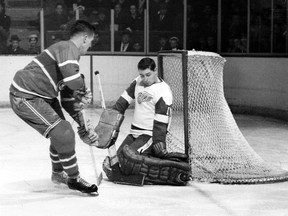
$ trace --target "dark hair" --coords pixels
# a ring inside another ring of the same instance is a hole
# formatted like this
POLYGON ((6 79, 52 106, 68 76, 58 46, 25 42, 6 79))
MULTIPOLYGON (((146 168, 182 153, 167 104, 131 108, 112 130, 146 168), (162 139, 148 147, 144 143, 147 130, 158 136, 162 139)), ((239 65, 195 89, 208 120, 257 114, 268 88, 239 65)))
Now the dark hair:
POLYGON ((55 6, 56 9, 58 6, 62 6, 63 9, 64 7, 64 5, 63 4, 58 2, 55 6))
POLYGON ((146 57, 147 58, 142 58, 139 62, 137 68, 138 66, 138 70, 144 70, 148 68, 152 70, 153 71, 155 70, 156 66, 155 61, 153 59, 146 57))
POLYGON ((70 28, 70 37, 72 37, 80 33, 87 33, 89 35, 93 35, 95 31, 94 25, 93 27, 89 22, 82 20, 78 20, 74 22, 70 28))

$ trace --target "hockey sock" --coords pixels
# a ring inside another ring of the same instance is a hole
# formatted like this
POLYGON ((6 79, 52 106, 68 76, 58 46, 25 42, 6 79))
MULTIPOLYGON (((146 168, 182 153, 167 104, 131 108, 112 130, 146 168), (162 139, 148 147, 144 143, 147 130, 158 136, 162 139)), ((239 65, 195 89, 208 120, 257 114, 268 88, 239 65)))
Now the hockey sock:
POLYGON ((77 178, 75 177, 79 176, 79 171, 78 167, 76 154, 75 151, 71 151, 73 152, 63 153, 59 153, 59 158, 61 162, 62 167, 63 165, 64 170, 70 178, 77 178))
POLYGON ((52 165, 52 171, 57 172, 62 172, 63 170, 63 168, 61 162, 59 158, 58 152, 56 151, 52 145, 50 145, 50 157, 52 165))

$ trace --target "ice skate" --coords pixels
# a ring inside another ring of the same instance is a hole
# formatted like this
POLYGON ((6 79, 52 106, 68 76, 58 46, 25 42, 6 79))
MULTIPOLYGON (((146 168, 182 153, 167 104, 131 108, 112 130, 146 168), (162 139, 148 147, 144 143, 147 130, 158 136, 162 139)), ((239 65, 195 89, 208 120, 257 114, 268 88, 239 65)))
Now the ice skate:
POLYGON ((58 184, 67 184, 68 178, 67 174, 63 171, 62 172, 58 172, 52 171, 52 174, 51 179, 53 183, 58 184))
POLYGON ((67 184, 69 188, 73 190, 77 190, 83 193, 92 193, 97 194, 98 188, 95 184, 91 184, 86 181, 79 176, 76 178, 68 178, 68 180, 67 184))

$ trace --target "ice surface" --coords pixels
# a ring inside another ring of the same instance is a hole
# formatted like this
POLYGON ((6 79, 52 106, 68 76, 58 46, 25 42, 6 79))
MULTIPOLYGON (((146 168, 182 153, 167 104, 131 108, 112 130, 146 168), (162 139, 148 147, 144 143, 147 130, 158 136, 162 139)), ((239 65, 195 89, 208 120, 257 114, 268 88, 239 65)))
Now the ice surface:
MULTIPOLYGON (((51 169, 49 154, 49 140, 45 139, 21 120, 9 109, 0 109, 0 165, 1 169, 0 182, 0 216, 72 216, 76 215, 91 216, 179 216, 259 216, 283 216, 288 215, 288 182, 272 184, 256 185, 225 185, 190 182, 188 186, 183 187, 167 186, 146 186, 140 187, 114 184, 108 181, 105 175, 99 188, 99 196, 88 196, 76 191, 72 191, 64 186, 55 185, 50 181, 51 169)), ((288 127, 287 123, 267 118, 251 116, 235 115, 236 120, 242 132, 250 144, 261 157, 284 169, 288 170, 288 127)), ((78 136, 76 148, 81 175, 85 179, 91 182, 95 181, 93 166, 88 146, 82 143, 78 136)), ((118 139, 117 146, 124 139, 128 132, 132 115, 132 110, 128 110, 118 139)), ((98 172, 102 171, 102 162, 107 154, 107 150, 94 149, 98 172)), ((101 110, 97 109, 88 109, 87 116, 95 126, 98 121, 101 110)), ((72 126, 76 128, 76 122, 72 126)), ((72 121, 69 116, 67 120, 72 121)))

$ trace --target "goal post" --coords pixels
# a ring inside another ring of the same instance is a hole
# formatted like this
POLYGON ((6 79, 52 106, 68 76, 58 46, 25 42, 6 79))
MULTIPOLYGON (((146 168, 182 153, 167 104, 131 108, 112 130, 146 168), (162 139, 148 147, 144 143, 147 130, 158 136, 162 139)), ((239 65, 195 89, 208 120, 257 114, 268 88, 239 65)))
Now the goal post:
POLYGON ((242 134, 237 125, 224 96, 223 81, 223 68, 226 60, 216 53, 197 51, 185 51, 163 51, 158 53, 158 70, 159 76, 163 78, 171 88, 173 95, 173 106, 172 119, 166 139, 168 151, 173 151, 184 152, 188 154, 191 171, 191 175, 193 180, 205 182, 231 184, 251 184, 277 182, 288 180, 288 172, 263 160, 253 149, 242 134))

